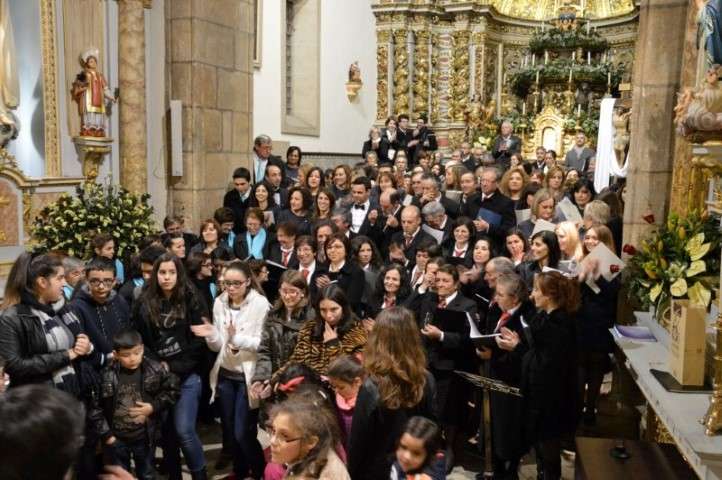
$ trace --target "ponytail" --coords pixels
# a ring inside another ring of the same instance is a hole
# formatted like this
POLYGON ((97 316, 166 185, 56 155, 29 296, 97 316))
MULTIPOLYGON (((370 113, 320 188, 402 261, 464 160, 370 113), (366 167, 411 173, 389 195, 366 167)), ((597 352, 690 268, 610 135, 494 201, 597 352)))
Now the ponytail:
POLYGON ((58 269, 62 267, 62 262, 59 256, 48 254, 35 255, 29 252, 23 252, 17 258, 12 267, 8 276, 5 288, 3 301, 1 308, 7 308, 21 302, 21 296, 23 291, 27 291, 34 292, 35 286, 35 281, 39 278, 47 278, 57 273, 58 269))
POLYGON ((557 304, 558 308, 564 311, 568 314, 573 314, 579 309, 581 300, 579 285, 575 278, 568 278, 556 271, 548 271, 536 275, 535 280, 537 286, 545 296, 552 298, 557 304))

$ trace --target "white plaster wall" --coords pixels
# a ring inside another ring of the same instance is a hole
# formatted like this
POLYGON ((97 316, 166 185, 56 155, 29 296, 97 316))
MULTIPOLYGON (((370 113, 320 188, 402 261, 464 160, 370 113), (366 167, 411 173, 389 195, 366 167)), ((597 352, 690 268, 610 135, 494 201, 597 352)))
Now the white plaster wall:
MULTIPOLYGON (((298 146, 304 151, 334 153, 360 153, 369 128, 375 119, 376 52, 375 21, 370 8, 371 0, 321 0, 320 105, 320 137, 281 134, 281 73, 284 63, 281 57, 281 27, 283 0, 263 0, 262 21, 262 68, 254 70, 254 84, 253 127, 254 135, 265 133, 271 136, 273 140, 285 141, 298 146), (349 102, 345 90, 349 65, 358 60, 362 75, 363 86, 354 102, 349 102)), ((282 156, 286 152, 274 152, 282 156)))
POLYGON ((166 107, 165 56, 166 52, 165 35, 165 0, 154 0, 151 10, 146 10, 145 18, 146 44, 146 93, 147 129, 147 165, 148 191, 151 195, 150 202, 154 209, 156 222, 161 225, 167 211, 168 198, 166 156, 167 152, 166 143, 166 107))

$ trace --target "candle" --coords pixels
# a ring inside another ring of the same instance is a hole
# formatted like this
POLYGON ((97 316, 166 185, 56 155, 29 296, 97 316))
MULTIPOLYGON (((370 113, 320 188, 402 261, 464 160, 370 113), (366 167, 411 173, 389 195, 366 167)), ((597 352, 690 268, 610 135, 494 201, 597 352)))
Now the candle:
POLYGON ((591 65, 591 53, 589 50, 587 53, 587 64, 590 65, 591 65))
POLYGON ((608 86, 611 86, 611 72, 608 72, 608 86))
POLYGON ((536 81, 537 85, 539 82, 540 72, 538 69, 536 72, 536 81))
POLYGON ((535 54, 532 54, 532 66, 535 66, 535 62, 536 56, 535 54))
POLYGON ((507 79, 507 75, 506 71, 503 75, 503 84, 506 84, 507 79))
POLYGON ((576 58, 576 52, 573 52, 572 55, 572 62, 575 62, 576 58))
POLYGON ((590 24, 589 20, 586 24, 586 34, 589 35, 590 35, 590 24))
POLYGON ((545 50, 545 61, 544 59, 545 66, 548 62, 549 56, 548 51, 545 50))
POLYGON ((573 70, 574 69, 570 68, 569 75, 569 83, 572 83, 573 79, 573 70))
POLYGON ((577 104, 577 117, 580 117, 581 113, 581 104, 577 104))
POLYGON ((524 100, 524 103, 522 105, 522 115, 526 115, 526 103, 524 100))

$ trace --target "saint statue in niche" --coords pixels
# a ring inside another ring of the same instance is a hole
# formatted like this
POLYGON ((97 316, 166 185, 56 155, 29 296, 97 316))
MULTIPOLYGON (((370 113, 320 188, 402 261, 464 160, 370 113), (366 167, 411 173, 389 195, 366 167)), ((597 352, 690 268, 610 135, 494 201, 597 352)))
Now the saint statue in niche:
POLYGON ((111 103, 116 103, 118 94, 112 94, 103 75, 98 69, 98 49, 90 48, 81 54, 80 59, 83 71, 78 74, 72 86, 72 97, 78 104, 78 109, 81 120, 80 136, 93 137, 106 137, 106 118, 111 103))
POLYGON ((353 101, 357 96, 359 91, 363 84, 361 78, 361 71, 358 62, 358 60, 350 65, 348 73, 348 80, 346 83, 346 91, 349 101, 353 101))
POLYGON ((18 120, 13 111, 18 108, 20 92, 12 21, 10 15, 8 0, 0 0, 0 147, 5 148, 10 140, 17 138, 19 127, 18 120))

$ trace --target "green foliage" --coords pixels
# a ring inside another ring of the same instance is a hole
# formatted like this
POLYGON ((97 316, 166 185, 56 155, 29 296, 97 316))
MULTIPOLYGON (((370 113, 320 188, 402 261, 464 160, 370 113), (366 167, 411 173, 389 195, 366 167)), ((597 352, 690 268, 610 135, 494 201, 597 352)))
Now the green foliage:
POLYGON ((581 47, 584 51, 599 52, 603 52, 609 48, 608 42, 596 32, 592 31, 587 35, 585 31, 581 28, 574 30, 567 30, 563 31, 557 28, 552 28, 541 32, 537 32, 530 42, 530 49, 532 53, 543 54, 545 50, 575 50, 581 47))
POLYGON ((711 290, 718 286, 720 266, 720 242, 722 238, 720 232, 718 219, 693 211, 685 218, 681 218, 674 214, 670 214, 667 222, 651 235, 642 241, 637 249, 625 244, 624 251, 632 254, 625 270, 629 298, 638 300, 645 309, 654 304, 659 309, 673 298, 688 299, 694 304, 706 307, 711 299, 711 290))
POLYGON ((117 256, 126 261, 137 249, 137 244, 143 238, 155 232, 155 226, 151 216, 154 209, 148 204, 149 194, 139 196, 120 188, 87 183, 78 187, 74 195, 63 194, 57 201, 45 207, 35 219, 32 232, 39 251, 62 251, 73 256, 82 257, 89 253, 89 243, 93 236, 99 233, 108 233, 115 239, 117 256))
POLYGON ((574 63, 567 59, 557 59, 546 64, 524 67, 511 74, 509 78, 509 83, 512 93, 521 98, 525 98, 530 92, 532 86, 536 81, 537 72, 539 72, 539 81, 541 85, 553 83, 564 84, 568 83, 570 69, 572 70, 574 83, 577 85, 583 82, 598 86, 606 86, 608 81, 608 74, 611 74, 611 81, 612 87, 616 87, 621 81, 624 69, 614 67, 609 63, 591 65, 574 63))

